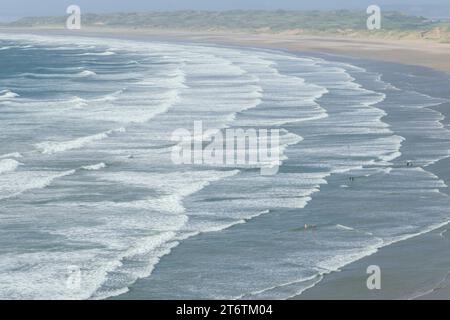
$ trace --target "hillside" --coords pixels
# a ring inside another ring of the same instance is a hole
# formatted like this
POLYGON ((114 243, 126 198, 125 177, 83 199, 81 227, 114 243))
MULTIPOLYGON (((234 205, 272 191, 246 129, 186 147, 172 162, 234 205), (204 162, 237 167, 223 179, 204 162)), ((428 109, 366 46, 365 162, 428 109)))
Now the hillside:
MULTIPOLYGON (((236 10, 220 12, 198 11, 153 12, 137 13, 91 14, 82 14, 82 23, 84 27, 144 29, 156 29, 194 31, 239 31, 255 33, 286 33, 294 35, 299 34, 332 34, 350 36, 364 36, 388 38, 429 39, 444 42, 450 42, 449 23, 441 21, 432 21, 422 17, 405 15, 397 12, 383 12, 382 30, 368 31, 366 27, 367 14, 363 11, 352 11, 348 10, 330 11, 244 11, 236 10)), ((34 17, 24 18, 5 25, 11 27, 64 27, 66 17, 34 17)))

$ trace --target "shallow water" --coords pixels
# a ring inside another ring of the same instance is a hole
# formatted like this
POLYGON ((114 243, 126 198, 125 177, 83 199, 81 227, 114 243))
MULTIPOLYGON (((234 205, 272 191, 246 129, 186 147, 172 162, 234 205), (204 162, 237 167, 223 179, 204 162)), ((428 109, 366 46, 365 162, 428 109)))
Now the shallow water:
MULTIPOLYGON (((427 166, 449 155, 450 133, 441 123, 444 115, 429 108, 444 103, 446 99, 419 93, 421 88, 399 87, 372 66, 366 68, 321 57, 299 56, 283 52, 120 40, 1 35, 0 40, 0 82, 0 210, 0 298, 23 298, 99 299, 121 295, 117 298, 289 298, 314 285, 326 274, 392 243, 427 231, 450 220, 449 197, 439 191, 446 186, 441 179, 427 170, 427 166), (171 134, 177 127, 192 130, 194 121, 202 121, 204 129, 247 128, 282 129, 283 163, 277 176, 261 176, 257 167, 174 165, 171 160, 171 134), (81 285, 75 288, 66 286, 71 266, 80 267, 81 285), (304 224, 317 225, 314 230, 301 230, 304 224), (406 161, 412 161, 414 167, 406 168, 406 161)), ((397 77, 406 76, 399 67, 397 77)))

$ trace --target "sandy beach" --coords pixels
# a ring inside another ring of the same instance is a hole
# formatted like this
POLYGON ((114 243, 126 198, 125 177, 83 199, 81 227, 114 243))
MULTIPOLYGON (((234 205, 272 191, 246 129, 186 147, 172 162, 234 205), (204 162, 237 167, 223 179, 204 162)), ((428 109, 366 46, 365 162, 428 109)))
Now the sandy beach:
MULTIPOLYGON (((433 231, 383 248, 374 254, 346 266, 339 272, 335 272, 325 276, 319 284, 301 294, 295 299, 448 299, 450 295, 450 281, 449 277, 450 267, 450 236, 446 226, 433 231), (374 264, 382 267, 382 289, 370 291, 365 285, 367 267, 374 264)), ((211 32, 207 33, 149 30, 103 29, 99 28, 70 31, 59 29, 0 29, 0 33, 6 32, 103 37, 115 37, 139 40, 157 40, 220 45, 253 47, 324 54, 332 54, 338 61, 341 57, 351 57, 398 63, 430 68, 443 72, 450 72, 450 44, 439 43, 428 41, 399 41, 374 39, 366 40, 362 39, 288 35, 229 33, 211 32)), ((443 159, 429 168, 449 185, 450 182, 450 159, 443 159)), ((445 121, 447 126, 450 113, 450 105, 442 105, 439 111, 447 117, 445 121)))

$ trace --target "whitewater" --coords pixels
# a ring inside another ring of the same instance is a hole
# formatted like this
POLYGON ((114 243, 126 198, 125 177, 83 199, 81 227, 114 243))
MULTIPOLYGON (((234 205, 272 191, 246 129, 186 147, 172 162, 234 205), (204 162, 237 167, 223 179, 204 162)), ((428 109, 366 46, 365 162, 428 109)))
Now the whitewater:
POLYGON ((427 170, 428 166, 449 156, 450 131, 442 124, 445 116, 432 108, 448 101, 411 90, 402 90, 383 80, 383 75, 352 64, 317 57, 263 49, 230 48, 202 45, 92 38, 1 34, 0 39, 0 123, 2 130, 0 141, 0 299, 101 299, 125 296, 131 287, 139 298, 170 298, 286 299, 300 294, 317 283, 326 275, 383 247, 435 229, 450 222, 449 197, 441 190, 447 187, 441 178, 427 170), (179 128, 192 129, 194 121, 202 121, 204 130, 220 131, 229 128, 280 129, 282 154, 279 174, 262 177, 255 166, 195 165, 176 165, 171 162, 172 132, 179 128), (69 271, 74 265, 81 271, 81 286, 67 288, 69 271), (306 223, 318 226, 313 235, 301 229, 306 223), (406 161, 413 161, 414 168, 405 168, 406 161))

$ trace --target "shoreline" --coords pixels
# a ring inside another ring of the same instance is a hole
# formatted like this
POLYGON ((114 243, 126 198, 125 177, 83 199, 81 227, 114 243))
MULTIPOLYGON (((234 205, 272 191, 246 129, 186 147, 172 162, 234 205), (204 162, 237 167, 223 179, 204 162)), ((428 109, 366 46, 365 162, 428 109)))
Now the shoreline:
POLYGON ((450 275, 449 270, 450 258, 450 251, 448 229, 448 225, 424 234, 383 247, 373 254, 345 266, 342 270, 325 275, 317 285, 305 291, 300 295, 292 299, 296 300, 348 300, 448 300, 450 295, 450 275), (381 270, 381 290, 367 290, 366 281, 369 276, 366 271, 370 265, 378 265, 381 270))
POLYGON ((318 36, 275 34, 253 34, 238 32, 231 32, 227 33, 210 31, 206 32, 134 29, 114 28, 84 28, 80 30, 68 30, 61 28, 0 28, 0 32, 13 33, 23 33, 71 36, 110 37, 117 37, 136 40, 167 40, 190 43, 202 43, 232 46, 241 46, 259 48, 321 53, 368 59, 427 67, 439 71, 450 72, 450 43, 441 43, 428 40, 407 40, 363 39, 347 37, 318 36))
MULTIPOLYGON (((448 279, 450 268, 450 255, 444 254, 450 251, 449 240, 450 234, 445 235, 448 225, 432 231, 380 248, 377 252, 347 265, 340 271, 324 275, 323 280, 294 299, 338 299, 337 290, 349 293, 343 299, 446 299, 450 296, 450 279, 448 279), (365 287, 366 267, 380 261, 384 263, 379 265, 383 268, 383 289, 388 287, 389 293, 369 291, 365 287), (399 254, 406 255, 408 259, 400 261, 396 260, 399 254), (421 247, 424 254, 419 256, 414 254, 421 247), (427 275, 425 284, 423 273, 427 271, 434 274, 427 275), (410 283, 410 279, 417 279, 417 283, 410 283)), ((407 41, 397 45, 389 41, 345 39, 331 39, 316 37, 307 37, 303 39, 296 37, 281 37, 261 35, 230 34, 226 35, 217 34, 183 33, 176 32, 145 34, 128 30, 114 30, 117 32, 95 30, 76 32, 53 29, 48 30, 32 28, 16 30, 12 32, 60 35, 114 37, 123 37, 135 40, 171 40, 180 42, 199 43, 214 45, 226 45, 283 50, 294 52, 309 52, 338 55, 421 66, 435 69, 439 71, 450 72, 450 45, 435 44, 430 48, 420 48, 418 44, 431 43, 424 41, 407 41), (368 49, 354 48, 359 44, 371 47, 368 49), (445 53, 440 52, 444 47, 448 47, 445 53), (418 63, 409 63, 415 59, 418 59, 418 63), (297 40, 302 40, 302 43, 292 43, 297 40), (416 50, 420 50, 420 54, 416 55, 416 50), (436 62, 435 57, 440 57, 436 62), (439 47, 439 50, 432 48, 439 47)), ((446 158, 428 167, 431 172, 446 172, 445 168, 449 167, 450 159, 446 158)), ((449 117, 449 104, 443 104, 430 109, 438 110, 447 117, 441 123, 448 125, 449 117)), ((450 177, 439 175, 448 185, 450 177)), ((0 28, 0 33, 6 31, 0 28)))

